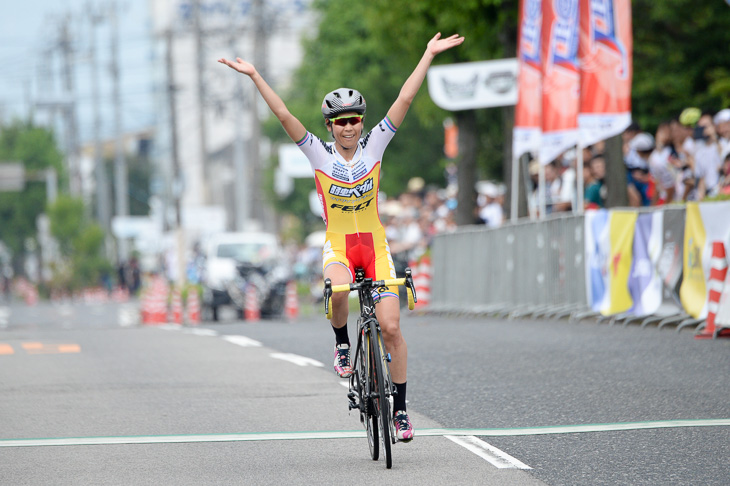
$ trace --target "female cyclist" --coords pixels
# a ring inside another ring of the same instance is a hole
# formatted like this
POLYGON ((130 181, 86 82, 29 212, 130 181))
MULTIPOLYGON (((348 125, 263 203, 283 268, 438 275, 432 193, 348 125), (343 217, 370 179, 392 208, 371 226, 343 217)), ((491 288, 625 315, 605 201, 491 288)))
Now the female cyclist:
MULTIPOLYGON (((402 87, 397 98, 383 119, 363 138, 363 120, 366 109, 365 98, 355 89, 341 88, 327 94, 321 104, 325 125, 334 142, 325 142, 311 133, 291 114, 282 100, 258 73, 253 65, 239 58, 234 62, 222 58, 218 61, 251 78, 256 87, 289 136, 307 156, 312 167, 327 229, 323 257, 324 278, 330 278, 333 285, 352 283, 356 266, 364 268, 366 276, 377 280, 397 278, 383 227, 378 216, 378 193, 382 155, 387 145, 402 122, 425 77, 430 64, 437 54, 463 43, 464 39, 456 34, 443 40, 439 32, 429 42, 421 59, 402 87)), ((410 441, 413 437, 413 429, 406 411, 407 349, 399 326, 400 314, 397 292, 386 287, 378 290, 376 314, 381 326, 386 347, 391 356, 391 374, 397 393, 394 398, 394 418, 398 441, 410 441)), ((331 303, 333 314, 331 323, 336 337, 334 367, 339 377, 349 377, 352 373, 347 325, 348 310, 347 293, 333 294, 331 303)))

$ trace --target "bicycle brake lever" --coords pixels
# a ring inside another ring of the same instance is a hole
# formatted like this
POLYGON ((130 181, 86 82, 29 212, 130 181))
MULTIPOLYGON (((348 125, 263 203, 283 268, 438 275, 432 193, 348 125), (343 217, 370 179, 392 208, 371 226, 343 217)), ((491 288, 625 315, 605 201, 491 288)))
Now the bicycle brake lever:
POLYGON ((417 298, 416 293, 415 286, 413 282, 411 269, 408 266, 405 270, 405 284, 407 288, 411 290, 413 297, 414 304, 416 301, 417 303, 417 298))

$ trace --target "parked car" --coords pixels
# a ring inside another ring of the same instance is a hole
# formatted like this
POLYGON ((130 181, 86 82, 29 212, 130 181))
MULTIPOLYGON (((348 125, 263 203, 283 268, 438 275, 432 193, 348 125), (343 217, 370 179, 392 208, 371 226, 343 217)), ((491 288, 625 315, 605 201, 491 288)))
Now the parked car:
POLYGON ((284 254, 275 234, 261 232, 244 232, 242 233, 221 233, 210 238, 205 245, 205 261, 203 281, 203 310, 206 318, 217 321, 219 317, 219 307, 224 306, 234 306, 240 318, 244 316, 247 305, 246 295, 251 287, 255 288, 256 301, 262 317, 279 317, 284 309, 287 283, 291 280, 291 270, 284 260, 284 254))

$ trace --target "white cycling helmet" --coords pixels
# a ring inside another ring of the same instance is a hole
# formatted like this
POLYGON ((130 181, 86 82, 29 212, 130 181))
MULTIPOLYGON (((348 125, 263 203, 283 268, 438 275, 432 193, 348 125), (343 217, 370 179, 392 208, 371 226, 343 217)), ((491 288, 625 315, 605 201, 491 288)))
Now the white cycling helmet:
POLYGON ((364 116, 366 109, 366 103, 364 98, 357 90, 346 88, 340 88, 327 94, 324 98, 322 105, 322 114, 327 119, 336 117, 343 113, 354 112, 364 116))

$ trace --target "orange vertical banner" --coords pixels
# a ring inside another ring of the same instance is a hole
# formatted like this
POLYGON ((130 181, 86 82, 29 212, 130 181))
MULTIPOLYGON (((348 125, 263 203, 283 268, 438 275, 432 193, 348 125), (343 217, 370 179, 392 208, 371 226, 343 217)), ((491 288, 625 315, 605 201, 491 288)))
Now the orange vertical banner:
POLYGON ((542 0, 520 0, 519 8, 518 61, 519 68, 518 77, 518 99, 515 110, 515 119, 513 135, 513 156, 518 157, 527 152, 538 152, 540 145, 540 138, 542 127, 542 71, 541 33, 542 25, 542 0))
POLYGON ((578 117, 581 145, 587 146, 623 132, 631 122, 632 45, 632 21, 630 0, 580 0, 580 37, 578 58, 580 62, 580 111, 578 117))
POLYGON ((579 0, 544 0, 542 4, 543 19, 541 36, 542 40, 542 139, 540 151, 540 160, 543 165, 549 163, 567 149, 578 144, 578 128, 577 119, 579 108, 580 72, 578 61, 579 0))

